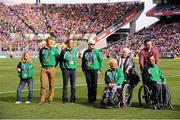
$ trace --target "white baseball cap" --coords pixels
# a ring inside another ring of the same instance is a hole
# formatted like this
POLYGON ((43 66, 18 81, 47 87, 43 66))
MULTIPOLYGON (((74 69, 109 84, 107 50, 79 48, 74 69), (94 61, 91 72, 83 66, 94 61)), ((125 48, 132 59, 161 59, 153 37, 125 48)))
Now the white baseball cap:
POLYGON ((92 39, 88 41, 88 44, 95 44, 95 40, 92 39))

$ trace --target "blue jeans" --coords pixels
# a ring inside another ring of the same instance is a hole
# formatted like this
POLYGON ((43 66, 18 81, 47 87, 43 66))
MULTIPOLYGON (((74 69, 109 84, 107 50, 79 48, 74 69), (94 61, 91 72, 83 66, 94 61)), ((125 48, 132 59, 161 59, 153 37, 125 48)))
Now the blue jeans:
POLYGON ((32 102, 33 90, 33 78, 23 79, 22 77, 20 80, 19 88, 18 86, 17 93, 17 101, 21 101, 22 103, 22 100, 21 93, 26 83, 28 84, 28 88, 29 92, 28 97, 28 101, 32 102))
POLYGON ((106 98, 111 98, 112 100, 115 96, 115 92, 116 94, 117 89, 122 89, 122 88, 121 84, 120 86, 116 86, 116 84, 114 87, 110 89, 111 88, 106 88, 104 92, 106 98))
POLYGON ((71 95, 70 100, 71 100, 75 101, 76 99, 76 70, 72 70, 64 69, 66 70, 62 70, 63 80, 63 96, 62 97, 63 101, 69 100, 68 99, 68 91, 67 93, 68 87, 68 82, 70 77, 71 92, 71 95))

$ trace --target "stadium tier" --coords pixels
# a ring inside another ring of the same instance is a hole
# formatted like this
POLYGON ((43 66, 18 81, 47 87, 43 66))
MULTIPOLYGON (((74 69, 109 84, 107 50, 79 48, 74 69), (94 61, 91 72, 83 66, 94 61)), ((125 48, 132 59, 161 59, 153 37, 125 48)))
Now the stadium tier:
MULTIPOLYGON (((23 4, 7 5, 0 2, 0 38, 4 45, 8 43, 10 44, 14 43, 11 50, 16 50, 29 49, 28 45, 32 49, 36 49, 32 47, 34 46, 23 44, 24 41, 26 43, 35 39, 34 36, 40 35, 45 37, 49 34, 54 37, 60 42, 60 41, 68 39, 70 35, 80 38, 84 37, 85 34, 96 34, 112 24, 112 23, 118 19, 122 19, 126 14, 137 6, 140 2, 120 2, 116 3, 86 4, 42 4, 38 5, 34 4, 23 4), (17 43, 21 43, 19 48, 17 43)), ((9 49, 8 47, 3 47, 3 51, 9 49)))
POLYGON ((143 46, 144 40, 148 39, 152 40, 159 51, 162 58, 163 57, 169 57, 167 58, 175 57, 179 57, 180 55, 180 21, 167 24, 169 23, 158 22, 147 28, 145 28, 137 33, 124 39, 125 40, 120 40, 120 41, 108 46, 108 47, 101 50, 103 52, 104 56, 111 55, 120 55, 124 47, 127 47, 131 49, 131 54, 134 56, 138 56, 139 50, 144 47, 143 46))

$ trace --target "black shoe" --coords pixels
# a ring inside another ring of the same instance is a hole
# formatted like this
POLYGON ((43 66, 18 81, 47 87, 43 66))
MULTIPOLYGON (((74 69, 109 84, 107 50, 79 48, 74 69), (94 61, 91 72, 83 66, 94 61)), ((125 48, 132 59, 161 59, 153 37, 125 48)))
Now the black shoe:
POLYGON ((63 99, 63 103, 67 103, 68 101, 68 99, 63 99))
POLYGON ((70 100, 70 103, 75 103, 75 100, 70 100))
POLYGON ((96 101, 92 100, 87 101, 91 104, 96 104, 96 101))
POLYGON ((114 106, 115 104, 113 100, 114 99, 109 99, 109 101, 110 105, 114 106))

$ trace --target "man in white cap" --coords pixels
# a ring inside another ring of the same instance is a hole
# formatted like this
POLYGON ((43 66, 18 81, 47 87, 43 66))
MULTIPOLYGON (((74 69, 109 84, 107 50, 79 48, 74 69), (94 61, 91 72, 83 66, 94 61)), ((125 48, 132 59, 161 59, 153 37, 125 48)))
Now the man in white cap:
POLYGON ((89 103, 94 103, 96 102, 97 88, 97 84, 98 76, 99 76, 101 71, 102 71, 103 66, 104 62, 103 64, 103 58, 100 51, 99 50, 95 48, 95 41, 93 40, 89 40, 88 45, 88 49, 86 50, 85 51, 82 58, 82 71, 84 72, 86 79, 88 90, 88 99, 89 103))

